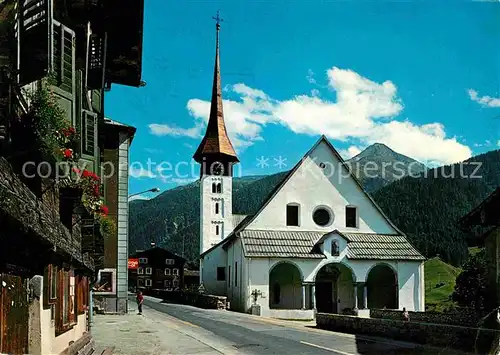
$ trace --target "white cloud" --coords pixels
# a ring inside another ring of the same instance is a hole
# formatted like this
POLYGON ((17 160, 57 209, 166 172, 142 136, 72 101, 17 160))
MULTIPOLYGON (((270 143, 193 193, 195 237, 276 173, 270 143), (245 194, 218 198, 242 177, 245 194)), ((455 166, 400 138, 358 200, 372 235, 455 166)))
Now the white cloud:
MULTIPOLYGON (((236 149, 240 151, 258 141, 263 140, 262 131, 266 125, 279 124, 298 134, 317 135, 324 134, 331 139, 341 140, 348 143, 354 140, 363 146, 377 142, 384 143, 396 151, 424 162, 429 161, 441 164, 447 164, 461 161, 470 157, 472 153, 469 147, 457 141, 456 137, 447 136, 443 125, 435 121, 420 126, 407 120, 396 120, 403 110, 403 102, 397 95, 397 86, 389 80, 378 83, 364 77, 353 71, 334 67, 326 71, 328 82, 328 88, 334 90, 337 98, 335 102, 318 97, 319 92, 315 91, 311 96, 299 95, 283 100, 276 100, 261 90, 251 88, 242 83, 227 87, 229 91, 238 96, 238 100, 223 100, 227 131, 236 149)), ((188 111, 195 119, 194 127, 186 129, 167 127, 163 125, 153 125, 158 131, 173 135, 182 133, 186 136, 197 138, 194 132, 199 133, 207 124, 211 102, 193 98, 187 102, 188 111)), ((354 152, 354 148, 345 152, 346 156, 354 152)), ((314 74, 309 70, 308 78, 314 74)))
POLYGON ((136 167, 138 168, 134 167, 134 164, 136 163, 132 163, 129 168, 129 173, 130 177, 135 178, 141 178, 145 177, 150 178, 155 178, 155 176, 151 170, 144 169, 142 166, 136 167))
POLYGON ((167 124, 150 124, 149 127, 152 134, 159 136, 185 136, 193 138, 199 137, 201 133, 201 126, 196 126, 192 128, 187 129, 175 127, 171 126, 167 124))
POLYGON ((137 195, 133 196, 128 199, 129 202, 135 200, 148 200, 152 198, 142 194, 141 195, 137 195))
POLYGON ((468 92, 470 99, 478 103, 484 107, 500 107, 500 98, 496 98, 489 96, 485 96, 479 97, 478 92, 472 89, 469 89, 468 92))
POLYGON ((339 154, 345 159, 343 160, 347 160, 351 158, 352 158, 358 154, 361 153, 362 149, 359 147, 355 146, 351 146, 346 149, 342 149, 338 150, 339 154))
POLYGON ((500 140, 497 141, 497 146, 500 147, 500 140))

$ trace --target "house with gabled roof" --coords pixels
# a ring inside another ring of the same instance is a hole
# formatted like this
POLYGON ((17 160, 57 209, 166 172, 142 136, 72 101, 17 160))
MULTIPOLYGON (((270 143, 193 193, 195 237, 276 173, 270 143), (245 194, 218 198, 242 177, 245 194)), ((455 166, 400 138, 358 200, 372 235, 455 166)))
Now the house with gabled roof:
POLYGON ((325 136, 321 137, 270 194, 255 214, 246 216, 232 214, 232 168, 239 162, 226 131, 223 112, 219 62, 219 24, 217 24, 217 37, 215 70, 210 115, 206 133, 193 158, 200 164, 200 280, 207 293, 227 296, 232 309, 280 318, 311 319, 318 312, 353 314, 368 316, 370 308, 405 309, 412 311, 424 311, 424 257, 413 247, 404 234, 387 217, 361 185, 339 154, 325 136))

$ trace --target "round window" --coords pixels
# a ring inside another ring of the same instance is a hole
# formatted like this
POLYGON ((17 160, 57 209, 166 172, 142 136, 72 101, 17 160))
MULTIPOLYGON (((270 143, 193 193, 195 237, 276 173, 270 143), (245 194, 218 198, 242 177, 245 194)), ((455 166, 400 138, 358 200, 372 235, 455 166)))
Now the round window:
POLYGON ((331 221, 332 216, 329 210, 323 207, 319 207, 321 208, 316 209, 313 214, 313 219, 316 224, 320 226, 327 226, 331 221))

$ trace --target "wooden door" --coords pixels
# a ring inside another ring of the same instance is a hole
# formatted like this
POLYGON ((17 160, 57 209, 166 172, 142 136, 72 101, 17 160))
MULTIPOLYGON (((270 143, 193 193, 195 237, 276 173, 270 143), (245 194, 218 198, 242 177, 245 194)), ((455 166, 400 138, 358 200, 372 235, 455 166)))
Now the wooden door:
POLYGON ((29 325, 28 298, 28 294, 26 285, 23 279, 18 276, 4 274, 0 274, 0 353, 5 354, 10 354, 15 355, 28 353, 28 329, 29 325))

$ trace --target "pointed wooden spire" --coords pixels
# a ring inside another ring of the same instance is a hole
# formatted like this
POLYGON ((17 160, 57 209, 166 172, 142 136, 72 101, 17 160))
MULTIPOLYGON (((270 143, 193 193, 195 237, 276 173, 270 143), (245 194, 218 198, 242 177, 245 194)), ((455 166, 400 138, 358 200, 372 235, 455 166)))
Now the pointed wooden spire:
POLYGON ((204 137, 193 157, 198 163, 202 163, 204 157, 210 156, 215 157, 219 157, 228 162, 239 162, 237 156, 230 140, 227 134, 223 112, 222 94, 219 55, 219 35, 221 19, 218 11, 216 17, 212 17, 216 20, 216 54, 215 59, 213 83, 210 113, 207 129, 204 137))

